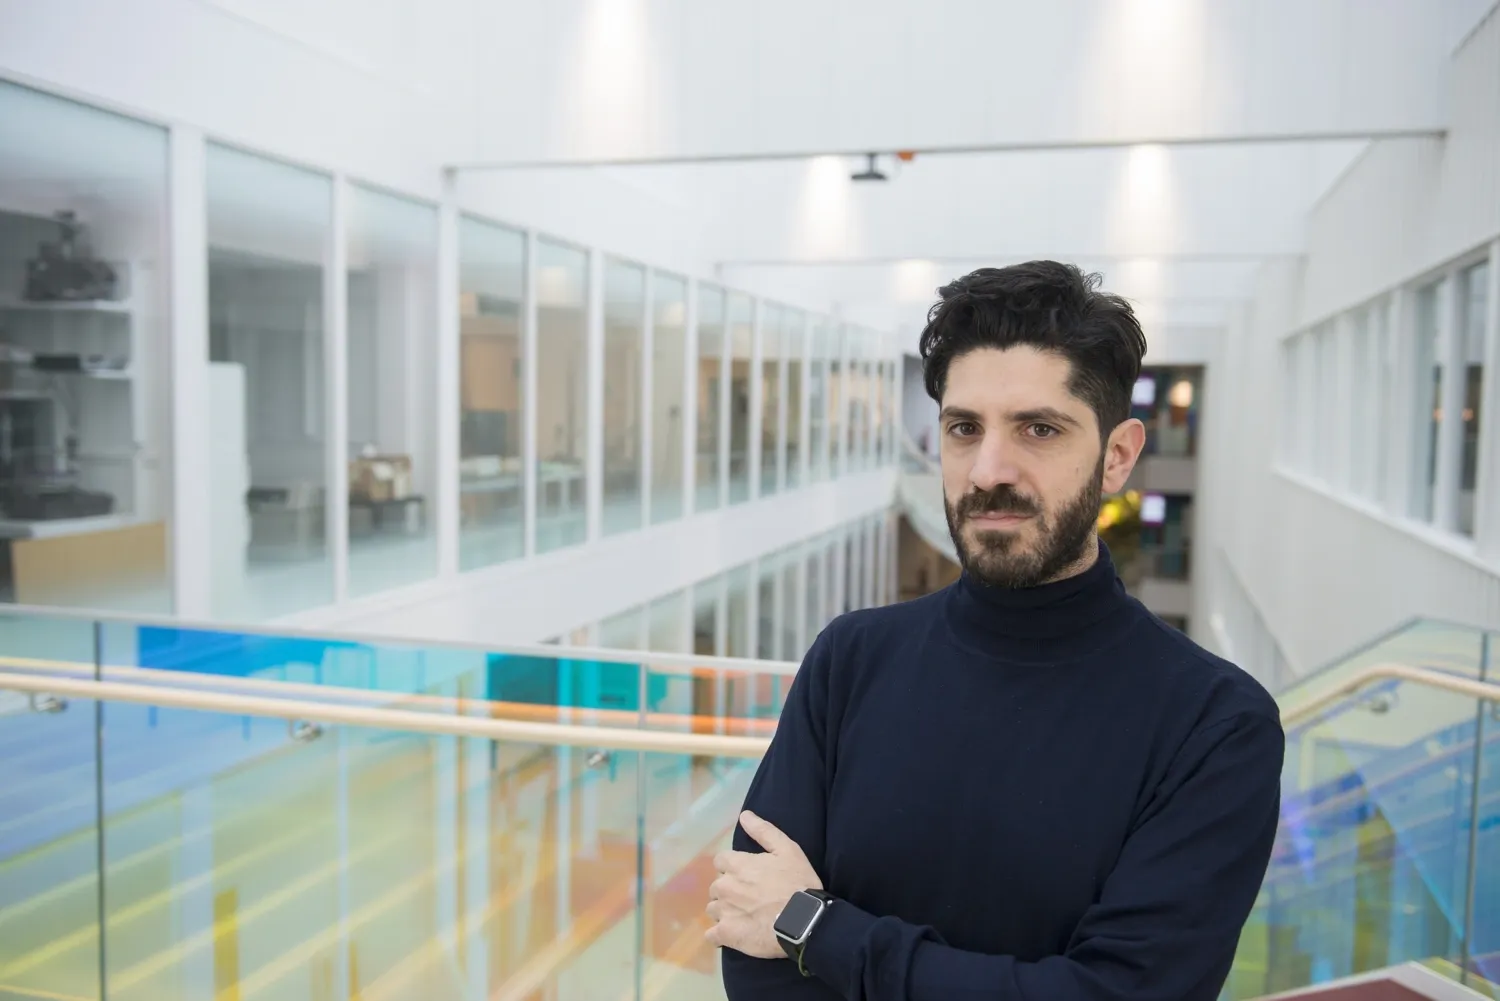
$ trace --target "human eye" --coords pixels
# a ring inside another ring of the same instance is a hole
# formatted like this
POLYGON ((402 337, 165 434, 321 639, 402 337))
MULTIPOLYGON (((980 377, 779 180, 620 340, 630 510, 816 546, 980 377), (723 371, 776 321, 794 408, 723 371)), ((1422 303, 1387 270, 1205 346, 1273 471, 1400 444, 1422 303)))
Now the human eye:
POLYGON ((948 433, 955 437, 969 437, 979 432, 977 426, 973 421, 953 421, 948 427, 948 433))
POLYGON ((1044 440, 1056 437, 1061 433, 1059 429, 1051 425, 1043 423, 1033 423, 1027 426, 1027 432, 1030 436, 1044 440))

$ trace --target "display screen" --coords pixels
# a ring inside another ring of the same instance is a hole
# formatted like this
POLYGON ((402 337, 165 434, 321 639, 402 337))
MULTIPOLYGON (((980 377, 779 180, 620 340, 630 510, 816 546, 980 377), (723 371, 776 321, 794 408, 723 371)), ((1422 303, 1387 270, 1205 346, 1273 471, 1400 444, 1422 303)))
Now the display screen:
POLYGON ((1166 497, 1160 494, 1146 494, 1142 497, 1141 506, 1141 523, 1149 525, 1158 525, 1164 523, 1166 519, 1166 497))
POLYGON ((821 909, 822 903, 810 895, 800 892, 794 894, 775 923, 775 931, 780 935, 796 941, 804 935, 810 924, 821 909))
POLYGON ((1156 394, 1156 379, 1151 376, 1140 376, 1134 384, 1132 392, 1132 406, 1139 407, 1150 407, 1155 404, 1156 394))

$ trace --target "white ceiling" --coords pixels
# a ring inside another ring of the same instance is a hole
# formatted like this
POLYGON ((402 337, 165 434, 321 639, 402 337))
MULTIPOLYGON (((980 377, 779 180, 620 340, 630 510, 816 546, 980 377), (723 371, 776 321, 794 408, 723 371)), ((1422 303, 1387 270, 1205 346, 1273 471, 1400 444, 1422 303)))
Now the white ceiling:
POLYGON ((847 316, 915 336, 938 285, 973 268, 1044 256, 1068 259, 1105 274, 1106 286, 1132 298, 1151 325, 1220 325, 1231 303, 1248 296, 1260 262, 1302 251, 1308 212, 1375 135, 1439 135, 1445 122, 1448 55, 1494 0, 886 0, 559 0, 547 4, 478 11, 488 58, 480 67, 475 165, 594 162, 704 219, 704 244, 726 282, 807 302, 827 302, 847 316), (882 156, 888 183, 850 183, 860 150, 924 149, 910 164, 882 156), (952 148, 998 145, 1013 151, 956 153, 952 148))

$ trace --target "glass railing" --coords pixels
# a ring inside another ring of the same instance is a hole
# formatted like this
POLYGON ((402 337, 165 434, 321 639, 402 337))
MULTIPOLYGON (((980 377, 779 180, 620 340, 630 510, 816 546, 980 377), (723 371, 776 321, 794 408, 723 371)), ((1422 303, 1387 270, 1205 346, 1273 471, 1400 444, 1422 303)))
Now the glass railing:
POLYGON ((0 619, 0 999, 346 999, 636 998, 717 994, 716 958, 702 940, 712 853, 723 848, 790 679, 791 665, 540 649, 516 653, 19 614, 0 619), (443 726, 533 728, 538 740, 327 721, 332 713, 391 714, 443 726), (624 726, 650 740, 716 746, 741 741, 732 754, 620 749, 587 742, 624 726), (183 699, 218 699, 218 711, 185 707, 183 699))
POLYGON ((1500 634, 1445 623, 1422 621, 1411 624, 1295 685, 1279 697, 1288 729, 1281 824, 1267 879, 1245 931, 1225 997, 1253 998, 1415 961, 1491 997, 1500 998, 1500 700, 1500 634))

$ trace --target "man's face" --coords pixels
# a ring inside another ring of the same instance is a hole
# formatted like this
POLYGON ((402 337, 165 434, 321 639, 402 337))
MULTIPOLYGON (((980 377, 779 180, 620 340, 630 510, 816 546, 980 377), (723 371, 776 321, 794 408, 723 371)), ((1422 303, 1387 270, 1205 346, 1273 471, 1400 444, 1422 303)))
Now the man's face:
POLYGON ((1071 363, 1064 357, 1027 346, 975 349, 950 362, 940 417, 942 474, 948 523, 964 569, 984 583, 1005 588, 1033 587, 1068 575, 1089 561, 1102 495, 1121 490, 1144 444, 1144 429, 1138 420, 1125 421, 1102 444, 1097 418, 1089 405, 1068 392, 1071 363))

